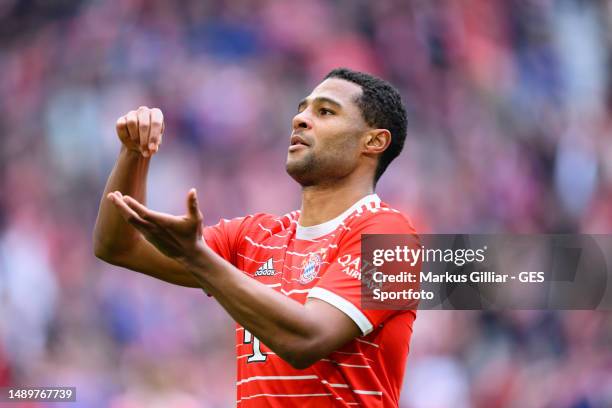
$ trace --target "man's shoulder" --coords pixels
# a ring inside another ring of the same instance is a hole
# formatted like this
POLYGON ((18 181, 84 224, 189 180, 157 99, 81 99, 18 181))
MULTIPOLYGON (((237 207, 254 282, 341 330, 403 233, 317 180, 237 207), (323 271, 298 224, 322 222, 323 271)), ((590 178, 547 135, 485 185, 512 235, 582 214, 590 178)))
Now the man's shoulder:
POLYGON ((239 217, 228 221, 240 225, 241 229, 251 231, 256 231, 265 233, 269 233, 273 235, 291 228, 293 224, 297 224, 297 220, 299 216, 299 211, 293 211, 282 215, 266 213, 254 213, 243 217, 239 217))
POLYGON ((381 201, 381 202, 361 207, 350 215, 345 222, 346 226, 358 233, 362 234, 366 233, 377 234, 415 234, 416 231, 411 220, 406 214, 401 211, 396 209, 381 201))

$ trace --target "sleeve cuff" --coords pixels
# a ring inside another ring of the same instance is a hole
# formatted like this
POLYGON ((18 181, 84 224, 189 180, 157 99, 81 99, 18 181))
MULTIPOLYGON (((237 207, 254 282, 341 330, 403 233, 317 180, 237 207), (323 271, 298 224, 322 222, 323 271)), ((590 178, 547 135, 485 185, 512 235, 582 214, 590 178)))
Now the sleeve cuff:
POLYGON ((360 329, 363 335, 367 335, 374 329, 372 324, 362 311, 349 301, 342 297, 326 289, 318 287, 313 287, 308 294, 307 298, 316 298, 325 301, 338 309, 344 313, 353 320, 360 329))

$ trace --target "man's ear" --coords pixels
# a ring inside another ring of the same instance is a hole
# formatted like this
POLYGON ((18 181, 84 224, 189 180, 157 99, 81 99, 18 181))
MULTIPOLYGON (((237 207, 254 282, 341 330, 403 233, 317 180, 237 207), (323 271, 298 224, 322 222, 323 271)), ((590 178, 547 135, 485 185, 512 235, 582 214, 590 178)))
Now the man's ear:
POLYGON ((365 138, 364 153, 371 154, 379 154, 383 152, 387 149, 391 142, 391 135, 388 129, 373 129, 368 131, 365 138))

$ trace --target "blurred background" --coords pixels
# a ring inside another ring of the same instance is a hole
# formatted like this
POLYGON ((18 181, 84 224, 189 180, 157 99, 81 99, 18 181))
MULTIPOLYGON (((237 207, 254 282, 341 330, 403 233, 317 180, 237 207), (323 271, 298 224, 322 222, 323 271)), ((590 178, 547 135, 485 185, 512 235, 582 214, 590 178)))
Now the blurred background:
MULTIPOLYGON (((109 0, 85 1, 3 0, 0 9, 0 385, 77 386, 78 401, 70 407, 227 407, 235 405, 234 325, 221 308, 200 291, 172 286, 98 261, 92 254, 91 234, 101 193, 120 147, 113 127, 118 117, 141 105, 161 107, 167 120, 164 143, 151 164, 148 205, 162 211, 182 213, 188 187, 197 187, 207 223, 255 212, 283 213, 299 207, 299 189, 284 171, 291 119, 298 103, 333 67, 344 66, 381 75, 399 88, 409 111, 409 132, 404 152, 390 167, 376 190, 383 200, 409 214, 420 232, 531 232, 611 233, 612 221, 612 6, 608 1, 488 0, 454 1, 334 0, 285 1, 251 0, 215 1, 109 0)), ((405 408, 477 407, 576 408, 612 407, 612 313, 599 311, 419 312, 400 405, 405 408)))

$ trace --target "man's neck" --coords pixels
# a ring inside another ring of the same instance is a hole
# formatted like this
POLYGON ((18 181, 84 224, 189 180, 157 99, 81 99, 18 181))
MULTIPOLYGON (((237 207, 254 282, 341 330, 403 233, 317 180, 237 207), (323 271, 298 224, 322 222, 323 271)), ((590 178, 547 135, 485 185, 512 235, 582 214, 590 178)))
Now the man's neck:
POLYGON ((369 184, 358 185, 347 183, 346 185, 320 186, 314 186, 304 187, 302 191, 302 204, 299 225, 307 227, 320 224, 330 220, 340 215, 363 197, 373 193, 373 187, 369 184))

